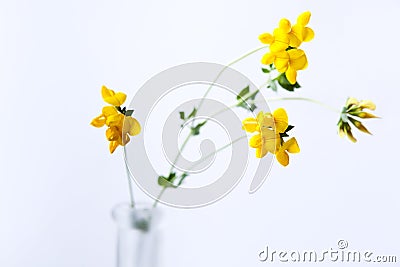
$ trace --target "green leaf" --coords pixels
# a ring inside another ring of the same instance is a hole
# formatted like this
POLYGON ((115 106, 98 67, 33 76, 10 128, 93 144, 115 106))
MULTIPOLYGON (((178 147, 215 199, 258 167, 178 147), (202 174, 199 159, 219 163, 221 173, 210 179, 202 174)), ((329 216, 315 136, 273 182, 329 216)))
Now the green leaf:
POLYGON ((187 118, 188 119, 194 117, 197 113, 197 109, 195 108, 194 107, 192 111, 187 118))
POLYGON ((169 181, 168 180, 168 179, 163 176, 159 176, 158 179, 158 183, 160 186, 167 187, 174 187, 174 185, 169 181))
POLYGON ((250 90, 249 86, 246 87, 242 90, 240 92, 237 96, 237 100, 239 100, 243 98, 244 96, 248 94, 250 90))
POLYGON ((193 136, 199 135, 200 133, 200 131, 201 127, 205 125, 207 121, 204 121, 200 123, 194 127, 191 127, 191 132, 193 136))
POLYGON ((265 73, 270 73, 271 70, 270 69, 262 68, 262 72, 265 73))
POLYGON ((178 181, 177 187, 181 185, 182 184, 184 180, 188 175, 187 173, 183 173, 180 178, 179 183, 178 181))
POLYGON ((290 125, 288 125, 287 130, 286 128, 285 133, 289 132, 290 130, 294 128, 294 126, 290 125))
POLYGON ((160 186, 167 187, 171 187, 175 188, 178 186, 174 185, 174 181, 176 177, 176 173, 170 173, 168 177, 160 176, 158 178, 158 183, 160 186))
POLYGON ((134 110, 128 110, 125 112, 125 116, 131 116, 133 114, 134 110))
POLYGON ((185 114, 182 110, 180 113, 179 111, 180 119, 185 120, 185 114))
POLYGON ((286 73, 282 73, 277 79, 280 86, 285 89, 289 91, 294 91, 295 88, 300 88, 301 86, 296 82, 295 84, 291 84, 288 80, 285 74, 286 73))
POLYGON ((270 80, 269 82, 269 86, 268 84, 267 88, 271 88, 273 90, 271 91, 277 92, 277 88, 276 81, 274 80, 270 80))

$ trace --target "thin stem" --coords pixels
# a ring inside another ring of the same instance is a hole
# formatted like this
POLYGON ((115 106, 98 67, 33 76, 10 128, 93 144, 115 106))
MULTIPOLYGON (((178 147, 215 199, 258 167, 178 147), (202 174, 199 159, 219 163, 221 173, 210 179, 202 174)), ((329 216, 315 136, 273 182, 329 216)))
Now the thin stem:
POLYGON ((153 208, 155 208, 159 202, 160 199, 163 194, 167 188, 168 187, 163 187, 163 188, 160 192, 155 201, 153 205, 153 208))
POLYGON ((125 161, 124 160, 127 176, 128 182, 128 186, 130 198, 130 204, 131 208, 134 208, 135 206, 134 196, 133 194, 132 183, 130 178, 130 174, 129 170, 125 161))
POLYGON ((264 100, 272 102, 275 101, 293 100, 297 100, 309 102, 320 105, 321 106, 327 109, 337 113, 341 113, 339 110, 324 103, 310 98, 298 97, 282 97, 280 98, 267 98, 264 100))
MULTIPOLYGON (((228 147, 241 140, 247 137, 246 135, 240 137, 225 145, 221 147, 215 151, 209 154, 204 157, 199 161, 192 165, 187 171, 189 171, 191 170, 199 164, 210 157, 220 152, 228 147)), ((159 202, 159 201, 161 197, 164 193, 167 188, 168 187, 164 187, 160 192, 155 201, 153 205, 153 208, 155 208, 159 202)))
POLYGON ((228 147, 241 140, 245 138, 247 138, 246 134, 245 136, 242 136, 225 145, 221 147, 215 151, 209 154, 204 157, 199 161, 194 164, 188 169, 189 171, 191 170, 195 167, 201 163, 205 160, 214 155, 220 152, 228 147))
MULTIPOLYGON (((270 45, 265 45, 260 47, 259 47, 249 52, 234 60, 225 66, 224 67, 218 74, 203 96, 197 108, 197 113, 199 110, 202 106, 206 96, 208 95, 215 83, 226 69, 245 58, 265 48, 269 46, 270 45)), ((191 123, 194 123, 194 119, 193 122, 191 123)))
POLYGON ((171 173, 173 171, 174 167, 176 164, 181 154, 181 150, 182 152, 183 150, 187 144, 189 140, 192 135, 192 133, 190 132, 179 149, 178 153, 175 158, 172 164, 169 172, 171 173))

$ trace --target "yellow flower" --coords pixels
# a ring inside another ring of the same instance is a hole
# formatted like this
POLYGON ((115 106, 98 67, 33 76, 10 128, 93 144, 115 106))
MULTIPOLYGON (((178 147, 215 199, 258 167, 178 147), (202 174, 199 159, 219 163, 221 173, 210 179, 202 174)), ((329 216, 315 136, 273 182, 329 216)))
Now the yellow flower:
POLYGON ((276 157, 278 161, 281 165, 286 166, 289 164, 289 156, 287 152, 292 153, 299 153, 300 151, 300 149, 297 142, 295 138, 294 137, 290 139, 282 144, 276 152, 276 157))
POLYGON ((356 117, 363 119, 376 118, 380 118, 370 113, 364 111, 364 109, 375 110, 376 106, 372 101, 368 100, 359 101, 356 99, 351 97, 347 99, 345 107, 342 110, 340 118, 338 123, 339 133, 341 137, 347 136, 352 142, 357 142, 357 139, 353 135, 351 129, 351 124, 355 126, 359 130, 367 134, 371 134, 365 126, 361 122, 353 117, 356 117))
POLYGON ((308 65, 308 61, 304 51, 300 49, 289 49, 291 50, 273 53, 269 53, 264 55, 262 59, 262 64, 268 65, 273 63, 278 71, 281 73, 285 73, 288 80, 291 84, 295 84, 297 80, 297 70, 304 70, 308 65))
POLYGON ((103 100, 107 103, 114 106, 120 106, 125 102, 126 98, 126 94, 119 92, 116 93, 112 90, 103 85, 101 91, 103 100))
POLYGON ((298 15, 297 22, 292 28, 290 21, 284 18, 280 20, 278 28, 274 29, 273 34, 268 33, 264 33, 259 36, 259 39, 262 43, 270 45, 270 52, 265 54, 261 59, 261 63, 265 65, 274 64, 276 69, 281 73, 285 73, 287 79, 291 84, 295 84, 297 80, 297 71, 305 69, 308 64, 307 58, 304 51, 298 48, 302 42, 306 42, 311 41, 314 37, 314 33, 312 29, 306 26, 310 19, 311 13, 308 11, 298 15))
POLYGON ((287 152, 294 153, 298 153, 299 149, 296 140, 293 138, 286 143, 283 141, 283 137, 288 137, 287 132, 294 126, 289 126, 287 113, 283 108, 279 108, 272 113, 265 113, 261 111, 258 113, 257 118, 247 118, 243 120, 242 127, 246 132, 257 133, 249 139, 249 146, 256 149, 256 158, 262 158, 269 152, 276 155, 279 162, 285 167, 288 163, 288 159, 287 152))
MULTIPOLYGON (((132 117, 127 115, 126 108, 121 109, 120 106, 125 102, 126 98, 126 94, 120 92, 116 94, 113 90, 108 89, 104 85, 102 88, 102 96, 105 102, 113 106, 106 106, 102 108, 102 113, 91 121, 91 125, 98 128, 105 126, 109 127, 106 130, 106 137, 109 142, 109 150, 112 154, 119 145, 123 146, 127 144, 130 140, 129 136, 133 136, 137 135, 141 132, 141 128, 140 124, 136 119, 132 117)), ((131 110, 129 114, 133 113, 131 110)))

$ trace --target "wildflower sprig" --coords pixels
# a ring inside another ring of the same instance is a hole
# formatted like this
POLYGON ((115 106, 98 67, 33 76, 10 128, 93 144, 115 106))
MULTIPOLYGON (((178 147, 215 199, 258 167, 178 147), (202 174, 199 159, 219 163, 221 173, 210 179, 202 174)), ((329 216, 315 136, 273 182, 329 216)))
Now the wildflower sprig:
POLYGON ((91 125, 98 128, 105 126, 108 127, 106 131, 106 137, 109 142, 109 149, 110 153, 114 152, 118 146, 125 146, 130 140, 130 136, 134 136, 139 134, 141 130, 140 124, 135 118, 131 117, 134 111, 132 110, 127 110, 126 107, 121 107, 125 101, 127 97, 125 93, 119 92, 116 93, 112 90, 103 85, 101 91, 102 97, 104 101, 111 105, 103 107, 102 113, 91 121, 91 125))
MULTIPOLYGON (((270 51, 262 56, 261 63, 271 67, 269 68, 262 68, 263 72, 269 72, 276 69, 280 74, 277 80, 281 87, 287 90, 292 91, 296 88, 300 87, 297 81, 297 71, 305 69, 308 65, 308 61, 305 52, 298 47, 304 42, 311 41, 314 37, 314 32, 311 28, 307 27, 311 16, 311 12, 307 11, 298 16, 296 24, 292 26, 289 20, 285 18, 281 19, 277 28, 272 33, 264 33, 259 36, 259 40, 264 44, 270 44, 270 51)), ((274 90, 274 85, 270 87, 274 90)))

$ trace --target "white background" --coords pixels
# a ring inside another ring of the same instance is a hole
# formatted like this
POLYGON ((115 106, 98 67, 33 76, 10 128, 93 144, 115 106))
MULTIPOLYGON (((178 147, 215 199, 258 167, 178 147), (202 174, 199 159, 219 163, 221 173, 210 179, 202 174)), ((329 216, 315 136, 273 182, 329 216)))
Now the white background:
MULTIPOLYGON (((313 104, 296 102, 271 103, 272 109, 283 105, 287 110, 302 151, 291 157, 291 164, 287 169, 275 164, 267 182, 254 196, 247 193, 251 177, 246 177, 232 193, 218 203, 201 209, 185 210, 163 207, 163 240, 162 266, 260 266, 268 264, 257 261, 257 253, 267 245, 274 249, 299 250, 314 249, 320 251, 335 247, 339 239, 347 240, 351 249, 370 250, 383 255, 397 255, 400 259, 398 150, 399 55, 398 18, 400 7, 399 1, 268 1, 130 1, 126 0, 100 1, 1 0, 0 5, 0 108, 1 120, 0 143, 0 267, 49 266, 114 266, 115 226, 109 214, 113 206, 128 199, 126 180, 121 149, 109 156, 103 131, 89 126, 90 120, 99 113, 102 105, 100 90, 102 84, 128 93, 128 99, 150 77, 171 66, 194 61, 209 61, 223 64, 260 45, 257 37, 260 33, 273 30, 282 16, 294 21, 299 13, 309 9, 312 13, 310 25, 316 33, 315 40, 302 46, 308 54, 309 68, 298 75, 302 88, 293 95, 316 98, 340 109, 348 96, 373 100, 377 105, 376 113, 384 119, 368 121, 366 125, 374 135, 369 136, 355 131, 359 143, 353 144, 336 136, 337 114, 313 104)), ((266 78, 259 70, 261 51, 234 66, 259 84, 266 78)), ((151 201, 136 190, 140 200, 151 201)))

